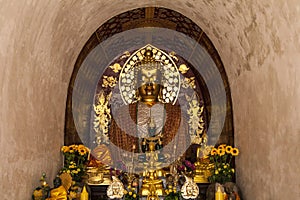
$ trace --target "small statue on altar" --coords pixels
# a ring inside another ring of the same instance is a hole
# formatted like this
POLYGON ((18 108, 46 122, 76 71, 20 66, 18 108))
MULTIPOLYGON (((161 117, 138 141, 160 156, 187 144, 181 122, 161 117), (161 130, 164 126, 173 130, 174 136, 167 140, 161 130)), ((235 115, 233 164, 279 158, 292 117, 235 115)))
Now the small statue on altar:
POLYGON ((117 198, 115 199, 122 198, 124 195, 124 187, 123 183, 117 178, 118 177, 112 176, 113 181, 112 182, 107 189, 107 196, 112 199, 113 199, 117 198))
POLYGON ((177 185, 174 183, 174 178, 172 174, 167 174, 166 177, 166 188, 173 188, 173 187, 177 185))
POLYGON ((208 178, 211 174, 211 169, 213 166, 213 165, 210 161, 208 156, 210 152, 213 147, 211 146, 206 146, 206 144, 201 144, 197 149, 197 160, 194 165, 195 165, 196 169, 195 172, 194 181, 197 183, 209 183, 208 178))
POLYGON ((150 187, 150 191, 147 197, 147 200, 159 200, 155 185, 151 185, 150 187))
POLYGON ((198 197, 199 193, 199 189, 196 183, 193 182, 192 178, 190 178, 186 176, 185 177, 186 181, 182 187, 181 189, 182 197, 185 199, 196 199, 198 197))
POLYGON ((158 177, 156 168, 157 168, 159 164, 158 159, 158 155, 154 150, 155 146, 153 142, 150 142, 149 147, 149 152, 147 157, 148 164, 146 167, 146 174, 142 182, 143 183, 141 188, 142 194, 143 195, 147 195, 151 194, 151 187, 155 186, 153 187, 157 188, 155 189, 157 194, 162 195, 163 193, 163 181, 160 179, 158 177))
POLYGON ((62 181, 60 177, 56 177, 53 182, 54 186, 54 187, 55 188, 51 189, 50 194, 50 198, 45 199, 47 200, 67 200, 67 192, 63 185, 62 186, 62 181))

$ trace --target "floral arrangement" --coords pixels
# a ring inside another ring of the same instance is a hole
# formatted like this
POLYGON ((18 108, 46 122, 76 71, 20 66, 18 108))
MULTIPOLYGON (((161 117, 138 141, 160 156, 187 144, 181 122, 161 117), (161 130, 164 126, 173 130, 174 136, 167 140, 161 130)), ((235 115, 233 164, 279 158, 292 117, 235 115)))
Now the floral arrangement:
POLYGON ((178 200, 180 197, 181 192, 179 191, 177 191, 176 187, 172 187, 170 184, 166 190, 165 188, 165 191, 166 195, 164 199, 167 200, 178 200))
POLYGON ((125 193, 124 198, 124 200, 138 200, 139 198, 137 194, 137 189, 133 187, 130 186, 130 184, 127 188, 127 189, 124 190, 124 195, 125 193))
POLYGON ((61 173, 69 173, 74 181, 79 182, 81 182, 82 178, 82 177, 85 173, 86 164, 88 160, 89 150, 88 148, 83 145, 74 145, 76 144, 68 146, 62 146, 61 150, 64 156, 64 166, 61 170, 61 173))
POLYGON ((179 172, 183 172, 184 173, 188 172, 192 172, 196 169, 195 165, 188 160, 184 160, 181 164, 181 165, 178 166, 177 169, 179 172))
POLYGON ((233 148, 232 146, 223 144, 218 146, 218 148, 213 148, 210 153, 210 161, 214 164, 214 168, 212 170, 212 174, 209 178, 208 176, 209 181, 213 183, 217 182, 223 184, 226 182, 232 181, 233 175, 235 171, 233 167, 232 166, 232 159, 234 156, 238 156, 239 152, 238 148, 233 148))

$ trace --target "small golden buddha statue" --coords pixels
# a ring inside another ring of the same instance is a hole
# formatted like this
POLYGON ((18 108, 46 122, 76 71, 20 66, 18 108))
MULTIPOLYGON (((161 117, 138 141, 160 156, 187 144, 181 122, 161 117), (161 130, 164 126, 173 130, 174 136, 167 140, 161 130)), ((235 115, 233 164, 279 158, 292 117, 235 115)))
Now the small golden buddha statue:
POLYGON ((146 154, 148 154, 148 159, 147 159, 149 164, 146 166, 146 170, 147 169, 145 173, 145 177, 142 182, 141 192, 143 196, 148 196, 151 192, 151 187, 155 186, 155 190, 158 195, 163 195, 163 184, 162 180, 158 178, 157 172, 155 169, 158 167, 159 163, 158 161, 157 163, 158 157, 158 153, 154 152, 155 150, 155 144, 152 142, 149 143, 149 148, 150 152, 146 154))
POLYGON ((156 188, 154 185, 151 185, 150 187, 150 191, 147 197, 147 200, 159 200, 156 188))
POLYGON ((210 170, 212 166, 213 168, 213 164, 211 164, 209 159, 208 156, 208 152, 210 152, 210 146, 203 145, 203 147, 201 146, 200 145, 197 149, 197 160, 195 163, 196 170, 195 171, 194 181, 197 183, 209 183, 208 178, 210 175, 210 170))
POLYGON ((55 188, 51 189, 50 194, 50 198, 45 199, 47 200, 67 200, 67 192, 63 185, 62 186, 62 182, 60 178, 61 177, 56 177, 53 182, 54 186, 54 187, 55 188))

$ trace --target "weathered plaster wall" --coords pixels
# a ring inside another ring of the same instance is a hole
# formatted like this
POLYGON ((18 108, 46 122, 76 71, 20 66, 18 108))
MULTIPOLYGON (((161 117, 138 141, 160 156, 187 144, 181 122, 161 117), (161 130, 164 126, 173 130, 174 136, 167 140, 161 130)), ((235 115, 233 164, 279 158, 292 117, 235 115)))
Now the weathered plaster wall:
POLYGON ((300 29, 300 4, 298 0, 248 1, 222 1, 214 0, 192 1, 173 0, 139 1, 130 0, 116 1, 91 0, 77 1, 2 0, 0 4, 0 88, 0 148, 1 152, 0 177, 2 199, 30 199, 31 192, 37 184, 42 171, 48 172, 51 181, 61 164, 60 147, 63 143, 64 118, 67 87, 75 61, 83 45, 94 31, 110 17, 133 8, 148 6, 163 6, 180 12, 194 21, 206 32, 218 50, 228 75, 232 93, 236 142, 242 153, 237 161, 237 180, 242 190, 245 199, 296 199, 299 195, 299 158, 299 150, 298 145, 300 129, 299 125, 300 113, 299 103, 300 99, 299 77, 300 29))

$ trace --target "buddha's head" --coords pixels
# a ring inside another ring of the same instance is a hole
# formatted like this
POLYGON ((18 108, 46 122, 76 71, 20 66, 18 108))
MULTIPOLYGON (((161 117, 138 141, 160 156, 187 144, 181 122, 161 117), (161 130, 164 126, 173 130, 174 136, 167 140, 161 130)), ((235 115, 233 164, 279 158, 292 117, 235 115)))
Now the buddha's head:
POLYGON ((60 177, 56 177, 53 181, 54 188, 58 188, 62 183, 62 181, 60 177))
POLYGON ((138 70, 137 75, 137 80, 138 94, 139 96, 141 101, 151 106, 159 101, 162 86, 161 85, 161 73, 159 63, 155 62, 153 56, 152 51, 148 50, 146 50, 144 55, 145 57, 138 70))

